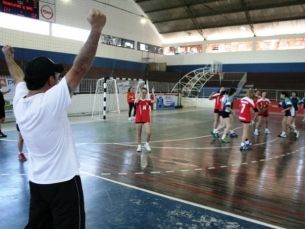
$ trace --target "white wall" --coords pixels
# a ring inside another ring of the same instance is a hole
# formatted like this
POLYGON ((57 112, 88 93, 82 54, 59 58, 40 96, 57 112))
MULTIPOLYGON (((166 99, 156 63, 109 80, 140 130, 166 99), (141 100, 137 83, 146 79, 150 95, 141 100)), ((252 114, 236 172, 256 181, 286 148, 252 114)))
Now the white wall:
MULTIPOLYGON (((105 13, 107 17, 107 23, 104 29, 103 33, 116 36, 144 42, 156 45, 161 45, 161 40, 153 25, 149 22, 144 25, 140 24, 140 17, 106 5, 90 0, 72 0, 69 4, 65 4, 61 1, 56 1, 56 23, 61 24, 77 27, 85 29, 89 29, 88 23, 85 19, 90 9, 95 8, 99 9, 105 13)), ((133 0, 99 0, 102 2, 107 3, 137 14, 141 15, 144 13, 133 0)))
MULTIPOLYGON (((140 17, 102 4, 91 0, 72 0, 69 4, 65 4, 60 1, 56 1, 56 23, 64 25, 76 27, 89 30, 90 27, 86 19, 88 13, 91 8, 97 8, 105 12, 107 19, 107 23, 103 31, 104 34, 112 35, 156 45, 161 45, 160 38, 153 25, 149 22, 144 25, 140 24, 140 17)), ((82 42, 48 36, 40 35, 0 28, 0 45, 10 44, 15 47, 58 52, 65 53, 77 54, 84 43, 82 42)), ((97 52, 97 56, 138 62, 143 62, 142 57, 147 55, 140 51, 100 44, 97 52)), ((121 8, 129 10, 138 14, 143 14, 133 0, 116 0, 114 1, 103 1, 116 5, 121 8)), ((154 59, 157 60, 161 55, 153 55, 154 59)))
POLYGON ((214 61, 219 61, 225 64, 230 64, 253 63, 288 63, 305 62, 305 50, 277 50, 275 51, 258 51, 240 52, 210 53, 190 54, 170 56, 164 56, 163 61, 170 65, 191 65, 210 64, 214 61))
MULTIPOLYGON (((78 94, 80 95, 73 96, 72 99, 72 103, 68 110, 69 115, 78 114, 91 114, 94 98, 94 94, 78 94)), ((214 101, 210 100, 206 98, 186 98, 182 97, 182 103, 183 107, 190 107, 207 108, 211 108, 211 110, 214 106, 214 101)), ((128 108, 126 101, 126 95, 123 95, 120 102, 121 110, 121 111, 125 111, 129 109, 128 108)), ((97 101, 96 107, 95 111, 98 111, 98 104, 102 104, 102 102, 101 101, 97 101)))
POLYGON ((185 107, 190 107, 207 108, 213 108, 214 106, 215 101, 207 99, 208 98, 190 98, 182 97, 181 102, 184 108, 185 107))

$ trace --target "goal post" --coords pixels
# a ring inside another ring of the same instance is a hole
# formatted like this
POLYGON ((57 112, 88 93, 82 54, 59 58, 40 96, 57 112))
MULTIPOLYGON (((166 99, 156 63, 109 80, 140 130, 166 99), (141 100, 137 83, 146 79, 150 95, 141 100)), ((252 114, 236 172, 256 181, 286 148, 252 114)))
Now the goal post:
POLYGON ((105 120, 107 113, 121 113, 121 111, 128 110, 129 107, 127 101, 127 94, 129 87, 133 88, 136 94, 143 86, 147 88, 149 94, 148 81, 145 81, 136 79, 104 78, 99 78, 96 83, 95 93, 93 99, 92 112, 91 114, 92 118, 97 118, 105 120))
POLYGON ((112 78, 108 78, 106 77, 97 80, 96 85, 95 93, 94 95, 92 109, 92 115, 91 113, 92 118, 97 117, 104 120, 106 119, 106 112, 113 112, 120 113, 119 99, 118 94, 118 90, 116 82, 116 80, 112 78))

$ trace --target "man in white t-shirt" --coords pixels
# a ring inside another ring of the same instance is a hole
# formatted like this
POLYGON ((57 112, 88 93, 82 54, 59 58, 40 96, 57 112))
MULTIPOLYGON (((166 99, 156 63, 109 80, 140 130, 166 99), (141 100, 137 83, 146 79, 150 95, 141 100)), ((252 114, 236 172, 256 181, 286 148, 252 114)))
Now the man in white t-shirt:
POLYGON ((106 16, 97 10, 92 10, 87 19, 91 26, 91 30, 88 38, 75 60, 71 68, 58 84, 58 73, 63 72, 63 66, 56 64, 46 57, 37 57, 28 63, 25 70, 25 76, 21 69, 14 60, 12 47, 6 46, 2 48, 8 68, 11 75, 16 81, 16 88, 13 103, 16 120, 28 149, 30 191, 31 192, 29 222, 25 229, 40 228, 38 229, 49 228, 63 229, 74 228, 85 228, 85 217, 83 191, 79 174, 79 163, 77 158, 75 145, 72 137, 71 130, 67 115, 67 109, 71 102, 71 96, 80 82, 89 70, 97 49, 101 32, 106 22, 106 16))

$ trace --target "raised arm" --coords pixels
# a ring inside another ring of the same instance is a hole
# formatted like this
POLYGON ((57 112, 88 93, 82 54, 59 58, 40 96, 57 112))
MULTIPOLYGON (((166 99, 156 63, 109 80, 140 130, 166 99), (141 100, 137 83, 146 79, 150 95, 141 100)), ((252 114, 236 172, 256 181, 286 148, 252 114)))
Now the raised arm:
POLYGON ((7 45, 2 48, 2 51, 4 55, 6 63, 7 64, 10 75, 12 76, 15 81, 16 85, 20 82, 24 80, 24 73, 23 71, 15 61, 14 58, 14 52, 13 48, 7 45))
POLYGON ((151 99, 151 102, 154 103, 156 102, 155 90, 156 89, 152 88, 152 93, 153 99, 151 99))
POLYGON ((106 22, 106 16, 98 10, 91 10, 87 19, 91 26, 91 30, 88 38, 84 45, 81 49, 78 55, 77 55, 71 68, 67 73, 65 77, 69 86, 70 92, 72 94, 80 82, 85 76, 90 69, 92 63, 95 56, 98 45, 99 39, 103 28, 106 22))

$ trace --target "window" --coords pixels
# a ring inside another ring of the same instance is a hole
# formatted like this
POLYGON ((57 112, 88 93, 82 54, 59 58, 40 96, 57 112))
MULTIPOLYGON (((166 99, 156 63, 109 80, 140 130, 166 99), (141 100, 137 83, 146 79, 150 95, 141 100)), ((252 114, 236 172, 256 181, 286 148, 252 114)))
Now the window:
POLYGON ((229 52, 236 52, 247 51, 251 51, 252 49, 252 41, 248 41, 250 42, 236 42, 218 43, 212 43, 207 45, 206 52, 208 53, 212 53, 229 52))
POLYGON ((102 43, 107 45, 111 45, 114 46, 127 48, 134 49, 135 43, 135 41, 122 38, 109 35, 107 35, 103 34, 101 37, 102 43))
POLYGON ((159 54, 163 54, 163 48, 158 46, 153 45, 140 42, 137 42, 137 48, 138 50, 143 51, 159 54))
POLYGON ((288 39, 277 39, 265 40, 257 41, 256 44, 256 50, 278 50, 297 49, 305 49, 305 38, 292 38, 288 39))

